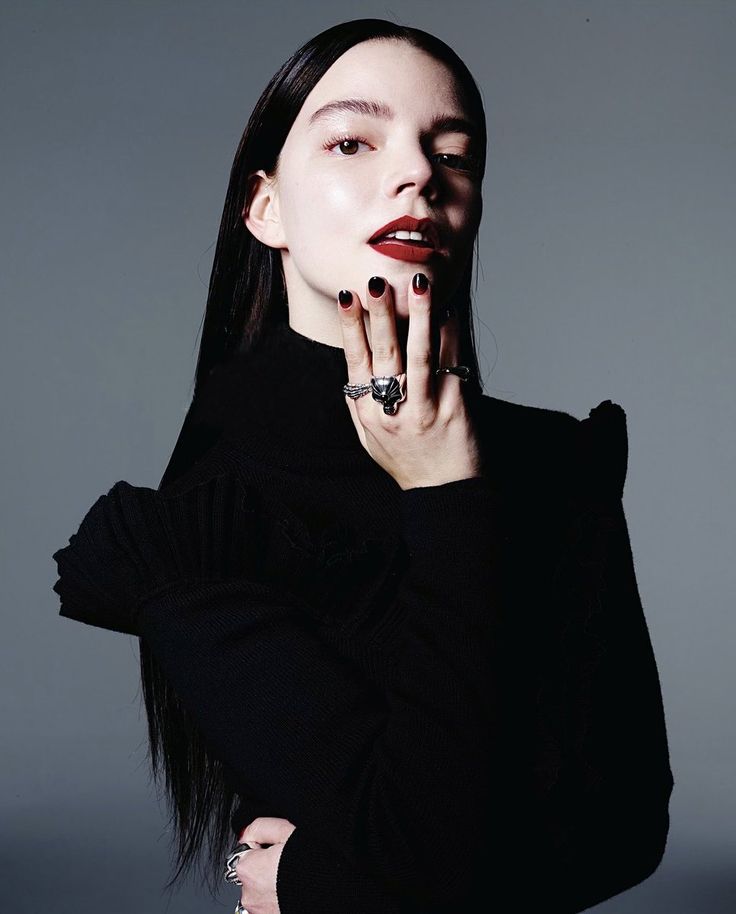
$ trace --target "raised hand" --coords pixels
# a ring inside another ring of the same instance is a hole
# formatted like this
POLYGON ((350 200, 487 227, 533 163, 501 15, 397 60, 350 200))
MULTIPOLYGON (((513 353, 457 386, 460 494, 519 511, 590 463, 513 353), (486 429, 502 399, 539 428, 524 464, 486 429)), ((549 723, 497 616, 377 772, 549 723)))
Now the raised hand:
POLYGON ((370 393, 355 399, 345 396, 361 442, 373 459, 404 489, 437 485, 482 475, 480 452, 475 430, 463 395, 463 380, 454 374, 435 374, 435 368, 456 365, 460 356, 457 319, 454 314, 440 326, 438 352, 432 352, 432 304, 430 283, 424 274, 415 274, 408 291, 409 321, 405 356, 399 342, 392 287, 381 277, 372 277, 368 284, 366 303, 370 321, 370 346, 367 338, 360 298, 354 290, 340 290, 338 304, 350 385, 369 384, 371 376, 384 377, 406 374, 405 400, 398 402, 396 414, 388 415, 370 393))

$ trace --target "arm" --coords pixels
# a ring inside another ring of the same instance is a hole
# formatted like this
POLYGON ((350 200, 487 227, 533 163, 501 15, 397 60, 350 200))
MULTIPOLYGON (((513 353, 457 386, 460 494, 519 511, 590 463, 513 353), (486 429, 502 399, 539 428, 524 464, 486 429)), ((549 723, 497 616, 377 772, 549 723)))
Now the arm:
POLYGON ((529 716, 537 766, 518 787, 518 795, 525 798, 518 836, 510 855, 509 873, 514 871, 514 858, 527 868, 531 861, 542 895, 529 900, 559 904, 559 911, 580 912, 642 882, 658 868, 664 854, 669 825, 668 803, 673 786, 661 692, 654 655, 638 591, 622 499, 613 494, 579 506, 569 529, 570 540, 557 572, 558 592, 552 607, 556 620, 545 633, 549 652, 538 666, 536 701, 529 716))
POLYGON ((221 581, 174 581, 139 601, 141 632, 211 746, 254 795, 300 827, 309 828, 311 845, 328 858, 331 843, 341 850, 350 867, 374 876, 395 894, 430 902, 453 897, 470 876, 470 863, 456 866, 439 887, 434 880, 451 834, 471 849, 480 843, 487 826, 485 811, 492 780, 496 703, 493 656, 499 613, 496 589, 494 498, 485 480, 475 479, 401 493, 405 536, 411 554, 409 568, 398 589, 396 613, 404 618, 395 631, 394 688, 386 693, 366 681, 359 671, 314 633, 294 598, 243 578, 221 581), (466 530, 463 538, 446 531, 466 530))

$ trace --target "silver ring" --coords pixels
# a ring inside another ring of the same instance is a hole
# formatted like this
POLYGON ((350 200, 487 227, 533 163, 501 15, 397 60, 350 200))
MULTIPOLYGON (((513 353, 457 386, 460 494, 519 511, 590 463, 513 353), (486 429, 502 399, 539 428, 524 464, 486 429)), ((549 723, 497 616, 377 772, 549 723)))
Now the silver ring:
POLYGON ((398 404, 406 400, 406 372, 393 376, 371 377, 371 387, 373 399, 381 403, 385 414, 393 415, 397 412, 398 404))
POLYGON ((372 376, 369 383, 359 384, 347 384, 343 386, 343 393, 353 399, 357 399, 371 392, 374 399, 382 404, 385 413, 391 415, 395 414, 399 403, 406 399, 406 372, 391 376, 372 376))
POLYGON ((242 886, 242 882, 239 878, 235 869, 237 862, 242 855, 248 851, 255 849, 247 843, 239 843, 230 853, 226 861, 224 876, 224 880, 230 884, 242 886))
POLYGON ((470 367, 459 365, 454 366, 447 366, 436 369, 435 374, 450 373, 459 377, 462 381, 466 381, 471 377, 472 373, 470 367))
POLYGON ((234 914, 250 914, 240 901, 238 901, 235 910, 234 914))
POLYGON ((343 392, 352 399, 357 399, 371 391, 371 386, 369 382, 368 384, 347 384, 343 386, 343 392))

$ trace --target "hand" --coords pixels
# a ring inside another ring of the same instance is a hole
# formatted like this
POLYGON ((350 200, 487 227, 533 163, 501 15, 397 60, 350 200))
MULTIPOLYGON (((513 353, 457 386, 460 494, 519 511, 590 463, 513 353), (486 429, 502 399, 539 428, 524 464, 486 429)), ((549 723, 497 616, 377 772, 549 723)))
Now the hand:
POLYGON ((440 353, 432 352, 431 334, 432 304, 429 282, 424 293, 417 292, 411 282, 408 290, 409 320, 405 359, 399 344, 391 286, 386 281, 383 293, 375 299, 367 289, 366 299, 370 322, 371 347, 367 339, 360 299, 352 289, 352 302, 347 309, 337 303, 350 384, 369 383, 371 376, 390 376, 406 372, 406 397, 394 415, 386 415, 370 393, 357 399, 346 398, 360 440, 372 458, 404 489, 436 485, 482 475, 479 445, 463 395, 461 378, 451 374, 435 375, 435 367, 458 364, 459 342, 457 319, 454 314, 440 328, 440 353))
POLYGON ((246 842, 257 846, 239 857, 235 869, 242 884, 240 901, 250 914, 280 914, 276 888, 278 866, 285 843, 296 827, 286 819, 273 817, 258 817, 246 826, 238 838, 238 843, 246 842))

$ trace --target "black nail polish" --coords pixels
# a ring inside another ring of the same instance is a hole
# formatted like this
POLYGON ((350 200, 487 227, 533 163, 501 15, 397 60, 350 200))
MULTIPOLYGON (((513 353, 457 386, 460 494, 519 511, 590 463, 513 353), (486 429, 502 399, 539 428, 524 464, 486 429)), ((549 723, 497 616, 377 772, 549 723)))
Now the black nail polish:
POLYGON ((372 297, 377 298, 383 294, 385 289, 385 281, 382 277, 374 276, 369 279, 368 288, 372 297))
POLYGON ((338 298, 340 305, 346 309, 352 304, 352 293, 348 290, 339 290, 338 298))
POLYGON ((429 286, 429 282, 427 276, 419 271, 413 276, 412 285, 413 289, 416 294, 424 294, 427 290, 429 286))

